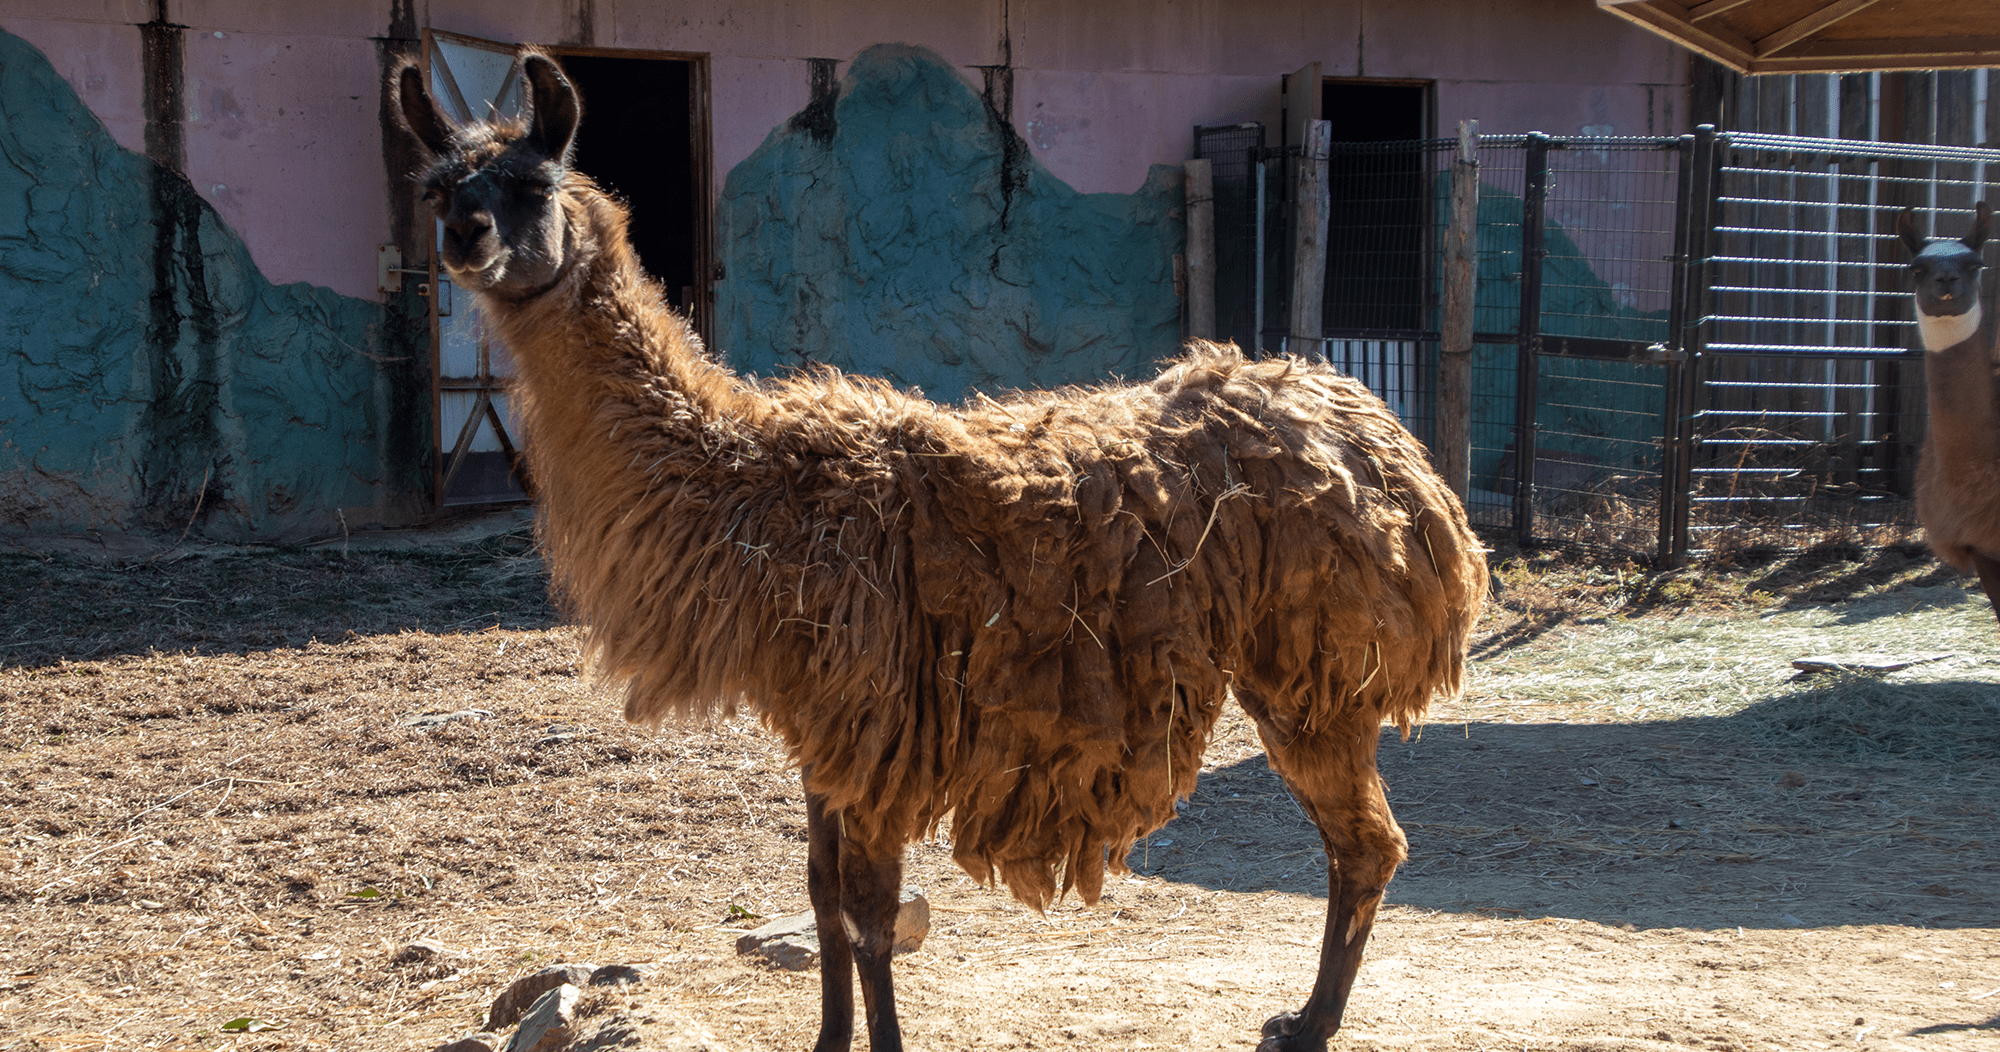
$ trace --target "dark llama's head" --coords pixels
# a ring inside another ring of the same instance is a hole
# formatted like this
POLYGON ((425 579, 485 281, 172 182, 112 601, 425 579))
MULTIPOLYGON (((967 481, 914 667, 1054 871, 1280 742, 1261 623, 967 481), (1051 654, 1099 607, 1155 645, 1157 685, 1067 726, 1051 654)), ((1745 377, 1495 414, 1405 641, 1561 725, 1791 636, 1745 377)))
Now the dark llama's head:
POLYGON ((401 121, 433 160, 421 177, 424 200, 444 226, 439 261, 460 286, 503 299, 523 299, 545 291, 559 281, 575 253, 575 237, 564 203, 564 189, 577 178, 568 165, 581 114, 580 96, 553 59, 533 50, 523 53, 520 66, 528 88, 525 114, 515 121, 458 124, 436 104, 417 65, 406 65, 397 72, 392 87, 401 121))
POLYGON ((1980 329, 1980 274, 1983 267, 1982 248, 1991 226, 1991 212, 1985 200, 1976 204, 1971 231, 1961 240, 1941 240, 1928 243, 1916 228, 1914 209, 1906 208, 1897 215, 1896 232, 1912 254, 1911 266, 1920 332, 1927 350, 1943 350, 1964 341, 1980 329))

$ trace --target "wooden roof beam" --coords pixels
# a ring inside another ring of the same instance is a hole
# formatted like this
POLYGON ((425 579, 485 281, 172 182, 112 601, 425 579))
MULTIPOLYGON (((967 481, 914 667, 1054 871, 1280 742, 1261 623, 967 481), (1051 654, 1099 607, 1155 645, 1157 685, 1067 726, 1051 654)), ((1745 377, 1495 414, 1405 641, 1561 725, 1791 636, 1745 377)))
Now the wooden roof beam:
POLYGON ((1718 26, 1713 28, 1696 26, 1690 19, 1688 9, 1672 0, 1596 0, 1599 7, 1635 23, 1723 64, 1748 73, 1756 55, 1755 47, 1748 39, 1718 26))
POLYGON ((1790 71, 1799 63, 1856 62, 1897 63, 1893 66, 1871 66, 1866 68, 1977 68, 2000 65, 2000 35, 1886 39, 1848 39, 1812 42, 1796 48, 1788 54, 1766 60, 1774 71, 1790 71), (1924 63, 1942 63, 1933 67, 1924 63))
POLYGON ((1688 19, 1696 22, 1710 18, 1756 1, 1754 0, 1708 0, 1708 2, 1700 3, 1688 8, 1688 19))
POLYGON ((1874 5, 1880 0, 1837 0, 1815 12, 1755 42, 1755 53, 1760 58, 1765 58, 1805 40, 1822 30, 1874 5))

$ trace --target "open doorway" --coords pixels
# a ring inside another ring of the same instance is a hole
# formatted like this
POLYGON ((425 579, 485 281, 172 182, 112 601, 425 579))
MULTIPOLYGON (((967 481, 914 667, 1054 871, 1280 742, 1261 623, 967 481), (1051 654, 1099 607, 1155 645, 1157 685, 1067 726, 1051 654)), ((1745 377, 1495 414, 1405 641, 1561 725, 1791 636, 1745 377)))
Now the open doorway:
POLYGON ((693 315, 698 328, 705 328, 707 282, 699 261, 706 258, 705 180, 700 179, 697 144, 706 140, 697 126, 697 61, 692 58, 553 50, 583 97, 584 117, 576 142, 575 166, 624 201, 631 212, 630 237, 644 267, 665 289, 670 304, 693 315))
MULTIPOLYGON (((1324 325, 1329 334, 1403 331, 1425 329, 1424 251, 1431 203, 1423 152, 1405 149, 1337 151, 1329 167, 1329 222, 1324 325)), ((1329 123, 1333 143, 1405 143, 1430 136, 1430 92, 1428 83, 1330 78, 1321 83, 1321 114, 1329 123)))
MULTIPOLYGON (((552 48, 584 97, 586 117, 577 141, 577 166, 627 202, 633 214, 630 233, 643 266, 660 282, 671 305, 690 314, 698 331, 708 332, 711 247, 708 226, 709 172, 706 73, 704 56, 552 48)), ((435 266, 436 251, 429 269, 437 433, 435 497, 440 508, 525 500, 533 482, 525 476, 520 430, 507 387, 514 365, 505 344, 483 324, 469 297, 435 266)), ((424 33, 425 71, 437 100, 459 122, 518 115, 525 103, 515 44, 426 29, 424 33)))

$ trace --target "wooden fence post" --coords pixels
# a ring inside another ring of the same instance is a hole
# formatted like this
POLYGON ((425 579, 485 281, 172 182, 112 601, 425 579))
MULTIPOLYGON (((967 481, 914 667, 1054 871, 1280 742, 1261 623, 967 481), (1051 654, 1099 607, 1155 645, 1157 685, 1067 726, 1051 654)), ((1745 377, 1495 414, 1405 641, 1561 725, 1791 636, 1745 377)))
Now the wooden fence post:
POLYGON ((1187 337, 1212 340, 1216 335, 1215 292, 1214 205, 1211 161, 1207 159, 1192 159, 1185 162, 1186 232, 1185 254, 1187 287, 1187 337))
POLYGON ((1323 318, 1328 220, 1328 177, 1331 125, 1327 120, 1310 121, 1295 182, 1295 248, 1291 295, 1291 323, 1287 351, 1318 360, 1325 360, 1323 318))
POLYGON ((1477 120, 1459 121, 1459 151, 1452 164, 1450 216, 1444 247, 1443 308, 1436 453, 1441 476, 1461 502, 1467 500, 1470 474, 1471 364, 1476 300, 1478 203, 1477 120))

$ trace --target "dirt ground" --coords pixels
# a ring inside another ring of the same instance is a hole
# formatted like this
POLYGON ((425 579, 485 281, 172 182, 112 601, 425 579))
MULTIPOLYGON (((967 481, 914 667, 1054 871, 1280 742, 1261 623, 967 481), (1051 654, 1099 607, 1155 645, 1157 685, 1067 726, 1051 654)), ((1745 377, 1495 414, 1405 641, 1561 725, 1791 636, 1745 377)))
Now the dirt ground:
MULTIPOLYGON (((750 721, 655 731, 626 727, 580 672, 577 631, 559 624, 525 530, 505 519, 455 534, 288 551, 135 550, 113 555, 0 550, 0 1052, 117 1049, 429 1049, 476 1028, 486 1004, 513 978, 553 962, 636 963, 652 978, 611 1005, 684 1010, 735 1049, 804 1049, 816 1028, 817 977, 747 964, 732 948, 739 928, 805 908, 802 797, 780 747, 750 721), (417 938, 445 947, 426 961, 402 952, 417 938)), ((1680 575, 1513 557, 1478 637, 1470 689, 1406 742, 1385 731, 1382 766, 1412 850, 1376 928, 1338 1050, 1995 1049, 2000 1037, 2000 636, 1982 598, 1922 560, 1882 554, 1860 562, 1764 563, 1680 575), (1791 660, 1815 654, 1924 657, 1902 671, 1796 674, 1791 660)), ((935 910, 929 941, 897 964, 902 1017, 912 1048, 1249 1048, 1264 1017, 1301 1004, 1310 985, 1326 899, 1318 838, 1267 766, 1247 722, 1225 722, 1183 816, 1139 846, 1096 910, 1069 903, 1042 916, 964 878, 936 842, 911 848, 909 873, 935 910)))

